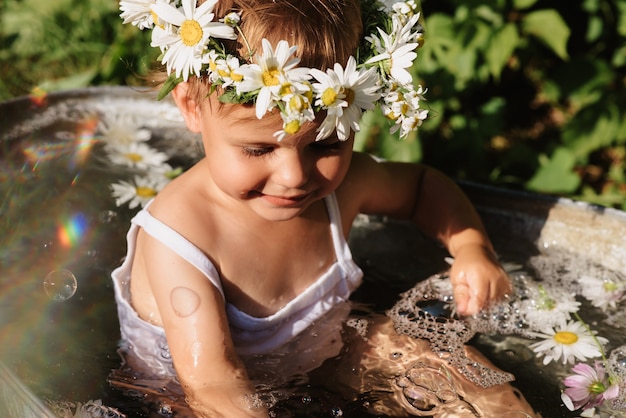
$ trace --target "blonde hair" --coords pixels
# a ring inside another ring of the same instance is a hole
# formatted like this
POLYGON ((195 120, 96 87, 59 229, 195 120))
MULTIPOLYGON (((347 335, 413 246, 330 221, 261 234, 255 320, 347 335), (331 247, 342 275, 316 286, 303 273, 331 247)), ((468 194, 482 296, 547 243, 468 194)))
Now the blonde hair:
MULTIPOLYGON (((266 37, 274 46, 281 40, 285 40, 291 45, 298 46, 295 55, 301 59, 300 65, 304 67, 317 68, 323 71, 337 63, 344 66, 350 56, 355 54, 360 43, 363 32, 363 26, 361 16, 361 0, 219 0, 214 9, 216 20, 221 19, 229 13, 235 11, 241 14, 240 28, 254 54, 261 53, 261 40, 266 37)), ((204 78, 190 77, 190 96, 200 102, 208 94, 209 85, 204 78)), ((224 42, 226 48, 242 57, 249 57, 249 50, 240 34, 237 40, 224 42)))

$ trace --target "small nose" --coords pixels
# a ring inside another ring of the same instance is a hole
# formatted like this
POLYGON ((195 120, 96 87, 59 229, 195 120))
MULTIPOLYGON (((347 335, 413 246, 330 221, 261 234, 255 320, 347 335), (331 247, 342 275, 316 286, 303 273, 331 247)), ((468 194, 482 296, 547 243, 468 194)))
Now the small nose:
POLYGON ((299 188, 306 184, 309 179, 311 165, 303 155, 295 149, 292 149, 285 152, 283 158, 277 159, 277 162, 274 173, 276 182, 284 187, 294 189, 299 188))

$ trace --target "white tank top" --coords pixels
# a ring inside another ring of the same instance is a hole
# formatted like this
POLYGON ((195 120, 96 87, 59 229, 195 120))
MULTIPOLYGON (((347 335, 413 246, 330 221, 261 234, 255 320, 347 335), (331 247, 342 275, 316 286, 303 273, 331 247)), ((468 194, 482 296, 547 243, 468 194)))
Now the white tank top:
MULTIPOLYGON (((335 195, 331 194, 324 199, 329 214, 331 234, 335 251, 336 260, 325 273, 301 293, 274 314, 266 317, 255 317, 242 312, 225 300, 226 311, 231 333, 236 350, 240 355, 267 354, 284 345, 327 313, 336 305, 349 299, 351 293, 360 285, 363 274, 361 270, 354 262, 348 245, 343 235, 339 210, 335 195)), ((149 323, 140 318, 132 306, 130 300, 130 280, 138 230, 140 226, 147 233, 202 272, 224 297, 221 281, 215 266, 201 250, 180 234, 150 214, 148 205, 133 218, 127 237, 127 255, 122 265, 113 271, 112 276, 114 284, 122 340, 133 350, 133 354, 141 358, 152 371, 160 375, 174 375, 163 328, 149 323)))

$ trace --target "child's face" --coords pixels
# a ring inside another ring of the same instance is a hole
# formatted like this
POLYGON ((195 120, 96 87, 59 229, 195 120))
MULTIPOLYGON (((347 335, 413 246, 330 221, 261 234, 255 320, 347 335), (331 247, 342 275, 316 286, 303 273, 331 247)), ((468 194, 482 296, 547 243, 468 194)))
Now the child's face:
POLYGON ((345 141, 340 141, 333 135, 325 140, 316 142, 316 130, 320 121, 306 123, 297 134, 287 136, 278 143, 273 134, 282 128, 282 121, 278 115, 267 114, 262 120, 256 118, 254 108, 240 105, 230 105, 219 111, 208 106, 202 106, 200 126, 206 153, 206 161, 214 185, 225 195, 245 205, 260 216, 269 220, 286 220, 301 214, 309 205, 334 191, 342 181, 348 169, 352 155, 353 137, 345 141))

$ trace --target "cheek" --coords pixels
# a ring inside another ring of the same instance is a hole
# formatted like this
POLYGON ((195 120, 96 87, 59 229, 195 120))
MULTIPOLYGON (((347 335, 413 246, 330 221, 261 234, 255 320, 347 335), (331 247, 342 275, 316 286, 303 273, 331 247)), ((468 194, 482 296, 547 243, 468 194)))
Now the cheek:
POLYGON ((328 187, 336 188, 343 180, 349 167, 351 154, 343 155, 324 158, 318 161, 317 168, 317 172, 322 180, 330 186, 328 187))
POLYGON ((217 158, 210 162, 211 167, 211 175, 215 183, 223 190, 228 190, 232 193, 240 194, 245 193, 254 188, 262 181, 263 175, 263 169, 259 167, 247 160, 242 160, 241 155, 234 158, 217 158))

